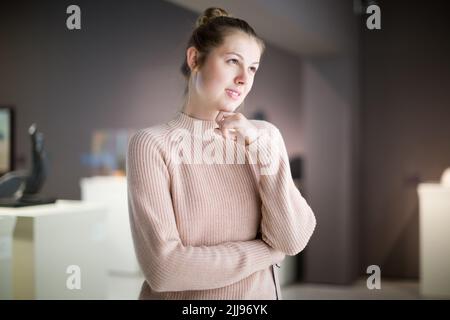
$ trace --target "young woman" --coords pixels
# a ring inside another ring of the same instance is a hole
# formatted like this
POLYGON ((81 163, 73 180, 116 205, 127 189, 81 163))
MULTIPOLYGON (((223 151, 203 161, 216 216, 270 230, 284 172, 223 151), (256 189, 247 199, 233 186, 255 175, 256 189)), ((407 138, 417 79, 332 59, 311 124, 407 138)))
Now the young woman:
POLYGON ((245 21, 231 17, 221 8, 209 8, 200 17, 188 43, 182 71, 187 80, 185 104, 173 119, 167 123, 141 130, 130 139, 127 157, 127 173, 130 221, 136 253, 145 278, 140 295, 140 299, 281 299, 276 268, 286 255, 296 255, 305 248, 315 228, 316 222, 313 212, 292 181, 286 149, 280 131, 268 121, 250 120, 236 110, 251 90, 264 48, 263 42, 245 21))

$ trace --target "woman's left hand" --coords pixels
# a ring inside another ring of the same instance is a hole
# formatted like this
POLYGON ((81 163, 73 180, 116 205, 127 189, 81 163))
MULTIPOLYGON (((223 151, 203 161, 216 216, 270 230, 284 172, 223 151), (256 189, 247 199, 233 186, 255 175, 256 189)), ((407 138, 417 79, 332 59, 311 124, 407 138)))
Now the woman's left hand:
POLYGON ((228 112, 224 111, 220 111, 215 120, 219 124, 219 129, 215 129, 215 132, 224 136, 225 139, 231 139, 238 142, 244 142, 246 146, 251 143, 257 139, 258 135, 258 131, 256 127, 241 113, 228 112))

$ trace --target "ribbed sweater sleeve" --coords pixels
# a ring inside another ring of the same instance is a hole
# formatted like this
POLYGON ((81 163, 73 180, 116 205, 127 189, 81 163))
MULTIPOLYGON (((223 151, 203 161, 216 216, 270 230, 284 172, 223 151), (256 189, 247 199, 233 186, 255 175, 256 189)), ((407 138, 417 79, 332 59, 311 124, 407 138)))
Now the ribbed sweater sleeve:
POLYGON ((262 239, 272 247, 283 252, 288 255, 296 255, 304 249, 313 233, 316 225, 316 220, 313 212, 295 185, 291 175, 288 156, 283 138, 278 128, 269 122, 265 122, 267 126, 257 140, 247 146, 247 153, 253 166, 257 181, 262 204, 262 216, 261 227, 262 239))
POLYGON ((212 246, 194 246, 184 245, 181 241, 177 227, 170 191, 170 175, 163 154, 160 137, 143 130, 135 134, 129 141, 127 156, 127 169, 128 201, 132 234, 137 257, 145 278, 154 291, 170 291, 201 290, 218 288, 230 285, 254 273, 282 260, 284 255, 268 246, 263 240, 257 240, 230 242, 212 246))

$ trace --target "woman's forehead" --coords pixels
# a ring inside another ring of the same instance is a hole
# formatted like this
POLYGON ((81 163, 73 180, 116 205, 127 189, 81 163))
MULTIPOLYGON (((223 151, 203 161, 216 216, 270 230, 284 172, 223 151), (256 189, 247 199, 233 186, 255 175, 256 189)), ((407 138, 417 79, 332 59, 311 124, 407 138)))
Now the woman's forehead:
POLYGON ((225 37, 223 44, 217 49, 221 54, 230 53, 237 53, 243 56, 246 61, 253 62, 259 61, 261 50, 258 44, 255 39, 251 37, 241 33, 236 33, 225 37))

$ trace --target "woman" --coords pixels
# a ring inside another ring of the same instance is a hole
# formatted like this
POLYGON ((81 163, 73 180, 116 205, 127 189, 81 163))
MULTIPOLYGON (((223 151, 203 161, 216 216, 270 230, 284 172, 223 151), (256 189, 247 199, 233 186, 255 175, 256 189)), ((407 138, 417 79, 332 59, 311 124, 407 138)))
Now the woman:
POLYGON ((263 42, 245 21, 231 17, 222 9, 209 7, 197 21, 197 25, 188 43, 182 71, 187 80, 186 100, 182 110, 168 123, 141 130, 130 139, 127 157, 127 171, 130 221, 136 253, 145 278, 140 295, 140 299, 281 299, 274 266, 281 262, 286 255, 295 255, 304 249, 316 225, 314 214, 294 184, 291 175, 286 149, 279 130, 267 121, 250 120, 236 111, 250 91, 264 48, 263 42))

